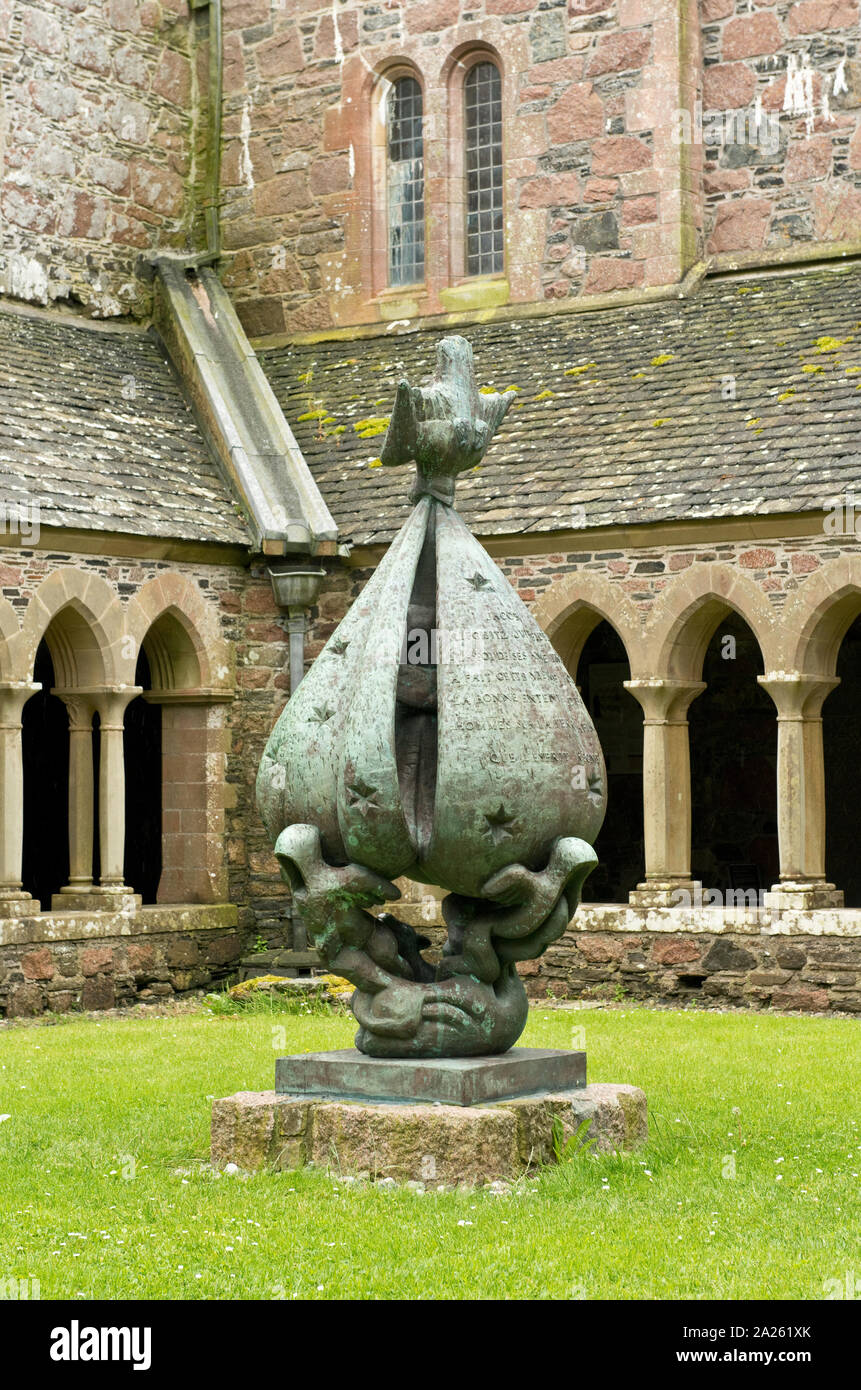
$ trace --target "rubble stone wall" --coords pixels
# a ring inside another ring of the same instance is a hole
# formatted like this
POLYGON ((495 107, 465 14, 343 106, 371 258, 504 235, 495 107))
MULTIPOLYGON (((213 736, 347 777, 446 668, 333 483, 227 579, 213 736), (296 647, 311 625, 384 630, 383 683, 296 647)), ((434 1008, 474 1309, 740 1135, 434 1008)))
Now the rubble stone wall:
POLYGON ((861 235, 861 53, 859 49, 859 7, 855 0, 788 0, 751 7, 746 0, 702 0, 705 234, 707 251, 767 258, 770 252, 787 253, 805 244, 858 242, 861 235))
POLYGON ((0 285, 8 296, 43 305, 56 301, 84 305, 92 317, 106 318, 128 313, 144 316, 149 310, 149 289, 134 273, 138 256, 155 248, 188 250, 200 242, 200 177, 205 163, 207 58, 205 11, 192 14, 185 0, 0 0, 0 285))
POLYGON ((761 911, 702 909, 696 913, 673 909, 650 913, 618 905, 581 905, 563 938, 549 948, 541 959, 518 966, 530 998, 582 999, 736 1006, 806 1012, 861 1012, 861 911, 768 914, 761 911))
POLYGON ((45 1012, 64 1013, 81 1009, 97 1011, 138 1002, 153 1002, 218 984, 235 970, 247 934, 238 929, 236 909, 223 905, 216 908, 145 908, 133 917, 121 914, 73 914, 0 922, 0 1017, 35 1017, 45 1012))

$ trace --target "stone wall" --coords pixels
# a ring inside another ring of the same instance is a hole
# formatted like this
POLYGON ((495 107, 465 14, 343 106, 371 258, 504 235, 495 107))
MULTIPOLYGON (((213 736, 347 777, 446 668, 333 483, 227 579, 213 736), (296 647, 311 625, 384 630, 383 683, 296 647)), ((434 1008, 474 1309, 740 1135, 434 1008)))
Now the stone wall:
MULTIPOLYGON (((737 608, 761 640, 778 631, 780 616, 795 598, 799 599, 811 576, 819 574, 821 585, 823 567, 838 561, 855 562, 861 554, 856 537, 852 533, 832 535, 823 534, 756 541, 721 539, 716 532, 714 542, 611 549, 590 549, 586 531, 578 549, 498 558, 498 563, 527 605, 535 607, 540 622, 544 614, 539 600, 553 584, 570 575, 572 589, 578 579, 594 587, 604 581, 608 603, 619 603, 611 619, 625 641, 627 632, 643 627, 654 617, 659 599, 667 605, 674 590, 681 594, 683 585, 696 587, 723 575, 737 585, 734 593, 727 595, 729 606, 737 608), (756 630, 760 613, 768 629, 756 630), (745 607, 746 596, 760 608, 745 607)), ((588 589, 584 587, 583 598, 589 603, 588 589)))
POLYGON ((704 254, 732 253, 765 260, 815 244, 857 243, 861 232, 861 71, 857 49, 858 7, 854 0, 784 0, 752 8, 743 0, 582 0, 568 5, 540 0, 423 0, 419 4, 304 1, 286 9, 257 0, 226 5, 223 213, 227 281, 251 336, 323 330, 330 327, 655 287, 675 283, 704 254), (506 268, 504 276, 465 280, 460 262, 462 60, 478 50, 498 60, 504 81, 506 268), (385 175, 380 120, 381 76, 394 65, 415 71, 423 85, 428 246, 425 290, 400 293, 387 289, 385 273, 385 175))
POLYGON ((226 906, 190 909, 144 908, 133 917, 105 913, 89 918, 84 914, 55 915, 12 922, 0 920, 0 1017, 34 1017, 46 1012, 64 1013, 76 1009, 95 1010, 168 998, 201 988, 213 987, 235 970, 246 936, 238 927, 236 909, 226 906))
POLYGON ((94 318, 149 311, 149 291, 133 272, 138 256, 156 247, 189 249, 201 244, 200 185, 205 145, 207 58, 205 11, 191 14, 185 0, 0 0, 0 162, 3 233, 0 243, 0 283, 7 295, 39 304, 62 300, 85 305, 94 318))
MULTIPOLYGON (((154 578, 191 585, 235 656, 236 700, 223 706, 223 772, 208 774, 223 807, 222 845, 227 897, 237 908, 234 926, 188 926, 167 903, 110 923, 101 913, 97 941, 82 927, 83 913, 70 923, 55 913, 0 928, 3 989, 18 1012, 151 996, 200 987, 224 975, 260 934, 272 947, 287 944, 288 895, 255 808, 254 787, 259 756, 288 694, 286 629, 264 569, 237 566, 6 549, 0 555, 0 585, 22 625, 38 591, 53 574, 70 567, 108 586, 120 604, 131 604, 154 578)), ((689 912, 591 904, 579 910, 575 928, 537 964, 523 967, 530 992, 540 998, 550 991, 568 997, 637 997, 678 1001, 693 997, 786 1008, 855 1010, 861 913, 821 911, 801 914, 755 910, 727 918, 709 908, 689 912)), ((500 558, 500 565, 545 625, 551 612, 558 618, 554 639, 573 670, 582 636, 565 626, 585 614, 592 625, 604 612, 628 645, 634 668, 641 659, 636 645, 658 612, 682 612, 706 596, 744 615, 765 645, 790 639, 803 613, 815 611, 829 593, 844 593, 857 567, 853 540, 823 535, 758 543, 724 541, 641 550, 578 550, 500 558)), ((310 619, 306 659, 313 660, 373 571, 366 565, 333 567, 310 619)), ((405 915, 440 944, 425 900, 437 895, 415 887, 405 915)), ((190 596, 185 605, 200 628, 207 628, 190 596)), ((660 647, 643 646, 654 666, 663 659, 660 647)), ((192 912, 204 915, 214 910, 202 904, 192 912)))
POLYGON ((618 906, 581 905, 565 936, 539 960, 518 966, 530 998, 654 1001, 676 1005, 697 1002, 713 1006, 726 1005, 812 1012, 861 1012, 861 914, 857 912, 773 915, 759 910, 700 909, 695 913, 672 909, 647 913, 618 906))
MULTIPOLYGON (((282 943, 285 912, 289 910, 289 895, 256 808, 255 787, 259 762, 270 733, 289 696, 288 654, 286 645, 285 618, 275 602, 271 585, 262 568, 252 569, 242 591, 226 600, 234 610, 226 621, 226 631, 236 634, 238 705, 242 706, 236 722, 228 773, 229 788, 225 847, 230 873, 232 901, 241 903, 244 920, 274 946, 282 943)), ((314 660, 373 572, 367 569, 347 570, 333 565, 316 607, 309 611, 306 641, 306 668, 314 660)))
POLYGON ((721 112, 724 130, 704 115, 706 234, 708 251, 764 256, 765 252, 784 252, 808 243, 858 242, 861 231, 861 55, 859 51, 859 7, 855 0, 802 0, 750 7, 747 0, 701 0, 703 48, 703 112, 721 112), (758 105, 765 119, 758 128, 755 123, 758 105), (730 128, 725 117, 734 113, 736 120, 730 128))
MULTIPOLYGON (((766 258, 810 245, 857 242, 861 225, 861 68, 857 0, 781 0, 749 9, 748 0, 432 0, 344 0, 333 8, 326 0, 224 0, 224 120, 220 183, 225 276, 250 334, 266 335, 650 288, 676 283, 703 252, 766 258), (426 287, 407 296, 385 286, 385 169, 381 160, 380 79, 395 63, 413 68, 424 86, 428 251, 426 287), (479 51, 497 60, 503 76, 507 266, 503 275, 469 280, 462 275, 462 60, 479 51), (723 133, 713 146, 716 127, 708 113, 720 113, 723 133)), ((0 253, 0 286, 11 296, 43 304, 58 300, 84 305, 93 316, 149 313, 149 289, 134 274, 137 257, 155 248, 202 249, 209 115, 207 9, 189 11, 186 0, 0 0, 0 208, 5 226, 0 253)))
POLYGON ((424 0, 420 3, 326 3, 314 0, 280 9, 263 0, 229 0, 225 7, 225 138, 222 166, 224 243, 231 254, 225 276, 250 335, 290 332, 518 302, 531 302, 676 282, 694 259, 701 212, 698 192, 687 172, 689 157, 673 139, 679 102, 694 111, 699 60, 695 0, 585 0, 575 5, 546 0, 424 0), (503 86, 507 267, 504 277, 469 283, 458 273, 462 80, 462 58, 478 50, 498 60, 503 86), (380 156, 380 77, 393 63, 406 64, 419 76, 424 91, 426 198, 429 234, 426 293, 392 294, 385 284, 385 168, 380 156))
MULTIPOLYGON (((239 906, 239 925, 253 937, 260 931, 274 945, 284 945, 287 892, 256 810, 254 790, 258 762, 270 732, 288 696, 286 616, 277 608, 265 569, 196 562, 139 560, 68 552, 21 551, 0 548, 0 592, 23 627, 35 597, 52 575, 71 570, 94 579, 101 600, 109 591, 124 609, 154 580, 172 575, 178 604, 184 605, 197 627, 206 629, 205 614, 211 615, 212 629, 224 642, 234 664, 236 698, 231 703, 199 707, 165 706, 164 769, 172 794, 164 814, 164 831, 174 837, 163 862, 170 900, 200 899, 201 882, 212 868, 220 896, 239 906), (207 855, 217 854, 217 863, 202 859, 193 870, 187 861, 195 835, 203 835, 204 807, 209 815, 207 855), (192 730, 188 727, 191 712, 207 714, 192 730)), ((308 651, 310 661, 339 620, 368 574, 337 572, 312 615, 308 651)), ((7 668, 0 650, 0 672, 7 668)))

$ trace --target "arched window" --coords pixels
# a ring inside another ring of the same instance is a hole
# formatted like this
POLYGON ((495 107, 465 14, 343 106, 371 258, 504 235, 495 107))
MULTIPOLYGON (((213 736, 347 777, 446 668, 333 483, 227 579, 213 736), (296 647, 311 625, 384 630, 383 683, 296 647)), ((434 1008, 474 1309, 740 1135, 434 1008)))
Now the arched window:
POLYGON ((494 62, 484 61, 473 64, 467 74, 464 85, 465 103, 466 217, 466 272, 469 276, 495 273, 503 270, 504 260, 502 134, 502 106, 500 73, 494 62))
POLYGON ((422 88, 414 77, 402 76, 393 82, 388 95, 387 112, 387 183, 389 283, 393 286, 412 284, 425 279, 423 120, 422 88))

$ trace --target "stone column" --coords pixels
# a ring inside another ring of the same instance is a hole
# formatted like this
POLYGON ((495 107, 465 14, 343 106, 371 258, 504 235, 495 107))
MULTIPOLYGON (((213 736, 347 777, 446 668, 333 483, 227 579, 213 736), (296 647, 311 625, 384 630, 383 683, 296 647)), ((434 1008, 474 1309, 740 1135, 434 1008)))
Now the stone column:
POLYGON ((0 918, 21 917, 40 911, 40 904, 24 891, 22 885, 23 818, 23 773, 21 731, 21 717, 24 703, 42 687, 35 683, 24 682, 0 687, 0 918))
POLYGON ((123 737, 124 727, 124 712, 129 702, 142 691, 140 687, 128 687, 121 689, 94 693, 94 703, 100 719, 99 804, 100 881, 99 890, 100 894, 133 896, 123 881, 125 830, 125 779, 123 737))
POLYGON ((93 845, 94 789, 92 731, 94 705, 89 695, 70 693, 61 695, 69 716, 69 775, 68 779, 69 837, 69 882, 55 897, 51 907, 57 910, 72 909, 68 895, 89 894, 93 892, 93 845))
POLYGON ((780 880, 765 897, 766 907, 807 910, 819 907, 843 907, 843 893, 825 879, 825 785, 821 711, 824 700, 840 681, 835 677, 780 672, 758 677, 759 682, 772 698, 777 709, 778 731, 777 773, 777 809, 780 864, 780 880))
POLYGON ((646 880, 628 895, 632 905, 643 907, 689 905, 698 887, 691 878, 691 799, 689 737, 687 711, 692 700, 705 689, 705 683, 656 678, 626 681, 625 686, 638 700, 644 711, 643 787, 646 880), (691 895, 687 903, 683 894, 691 895))

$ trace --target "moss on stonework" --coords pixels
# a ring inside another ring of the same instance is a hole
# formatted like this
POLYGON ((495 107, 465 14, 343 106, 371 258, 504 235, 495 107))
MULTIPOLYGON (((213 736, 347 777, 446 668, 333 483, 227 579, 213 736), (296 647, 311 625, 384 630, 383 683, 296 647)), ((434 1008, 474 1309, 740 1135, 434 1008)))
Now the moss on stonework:
POLYGON ((449 314, 471 310, 484 310, 504 306, 509 300, 509 285, 506 279, 480 282, 469 282, 456 287, 442 290, 440 294, 441 301, 449 314))
POLYGON ((652 358, 650 365, 654 367, 658 367, 666 364, 674 360, 674 355, 665 353, 652 358))

